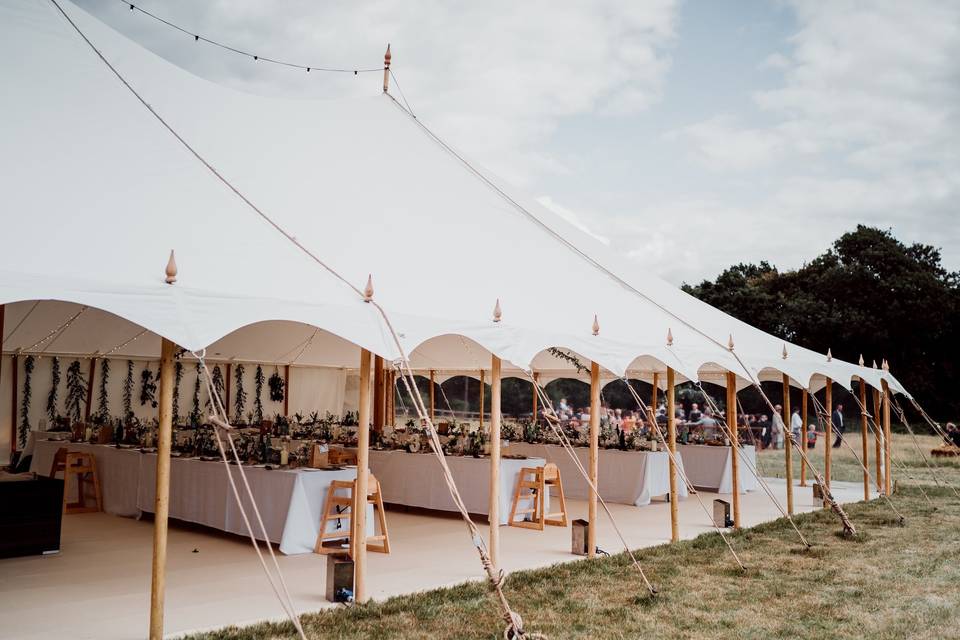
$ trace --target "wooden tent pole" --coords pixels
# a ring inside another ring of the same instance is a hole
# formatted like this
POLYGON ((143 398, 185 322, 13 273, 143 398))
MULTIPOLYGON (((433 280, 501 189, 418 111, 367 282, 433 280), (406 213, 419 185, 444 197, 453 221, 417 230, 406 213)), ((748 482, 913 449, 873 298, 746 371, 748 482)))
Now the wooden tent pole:
POLYGON ((882 423, 880 415, 881 411, 880 392, 878 389, 873 389, 873 410, 874 423, 877 427, 877 431, 874 435, 875 449, 876 482, 877 492, 883 492, 885 487, 884 474, 884 464, 882 448, 882 440, 879 433, 882 423))
POLYGON ((866 411, 866 384, 862 377, 859 381, 859 397, 861 408, 861 433, 862 455, 864 470, 863 476, 864 492, 864 500, 869 500, 870 498, 869 456, 868 439, 868 423, 866 411))
POLYGON ((358 414, 357 474, 352 523, 353 529, 355 584, 355 601, 359 603, 365 602, 367 598, 366 578, 367 568, 366 519, 367 511, 366 506, 369 484, 369 450, 371 366, 371 352, 362 348, 360 356, 360 380, 358 414))
POLYGON ((737 391, 736 384, 736 375, 732 372, 726 372, 726 421, 731 434, 731 450, 732 496, 732 503, 734 527, 739 529, 741 525, 739 463, 739 437, 736 398, 737 391))
MULTIPOLYGON (((3 362, 2 353, 4 331, 5 315, 5 304, 0 304, 0 381, 2 381, 3 362)), ((17 429, 16 420, 14 419, 11 424, 11 452, 15 451, 15 446, 17 435, 17 429)), ((16 404, 16 388, 14 387, 12 396, 13 402, 14 408, 16 404)))
POLYGON ((533 394, 532 413, 532 420, 533 424, 536 424, 538 419, 538 392, 536 387, 539 385, 539 379, 540 375, 539 372, 534 372, 533 377, 534 381, 532 387, 533 394))
POLYGON ((787 374, 783 374, 783 403, 782 407, 783 417, 783 425, 785 440, 784 454, 785 456, 785 468, 787 499, 787 507, 788 515, 793 515, 794 511, 793 480, 792 449, 791 408, 790 385, 790 379, 787 374))
MULTIPOLYGON (((809 402, 808 391, 804 388, 801 395, 801 419, 802 421, 800 446, 807 452, 807 436, 808 414, 808 406, 809 402)), ((801 459, 800 480, 800 487, 807 487, 807 480, 806 476, 807 466, 805 459, 801 459)))
POLYGON ((150 623, 150 640, 159 640, 163 639, 165 580, 169 500, 170 462, 172 435, 172 415, 174 362, 175 344, 164 337, 161 342, 160 376, 158 406, 159 419, 157 449, 156 476, 156 486, 154 512, 153 556, 152 571, 150 623))
POLYGON ((430 372, 429 404, 430 417, 431 423, 435 423, 435 371, 431 369, 430 372))
MULTIPOLYGON (((225 387, 224 410, 226 411, 228 418, 228 422, 230 419, 229 417, 231 408, 230 402, 232 377, 231 373, 232 367, 231 363, 227 361, 226 366, 225 387)), ((241 416, 234 416, 235 420, 241 416)))
POLYGON ((832 380, 827 377, 825 391, 825 402, 824 407, 826 414, 824 465, 824 480, 827 488, 829 489, 831 485, 832 453, 833 430, 832 417, 833 408, 832 403, 832 380))
POLYGON ((84 422, 89 424, 91 414, 94 379, 96 371, 96 358, 91 356, 89 364, 86 399, 86 404, 84 414, 84 422))
POLYGON ((489 502, 489 551, 491 561, 495 569, 499 568, 499 536, 500 516, 499 512, 500 500, 500 470, 501 450, 500 446, 501 424, 501 361, 497 356, 492 356, 491 367, 491 403, 490 426, 490 479, 489 502))
POLYGON ((674 460, 676 455, 675 380, 675 374, 674 369, 667 367, 667 387, 666 391, 667 403, 668 446, 671 453, 669 463, 670 510, 671 524, 671 542, 679 542, 678 509, 677 470, 674 460))
POLYGON ((284 391, 285 389, 283 404, 283 413, 285 417, 289 415, 289 399, 291 391, 290 386, 290 365, 286 364, 284 371, 284 391))
POLYGON ((479 427, 482 431, 484 420, 485 387, 485 372, 481 369, 479 373, 479 427))
POLYGON ((383 358, 375 355, 373 368, 374 382, 373 415, 373 419, 372 426, 375 431, 381 431, 384 424, 385 412, 385 385, 383 363, 383 358))
POLYGON ((886 380, 882 380, 882 412, 884 443, 883 451, 884 461, 884 482, 885 492, 888 496, 892 495, 891 442, 892 435, 891 430, 890 389, 886 380))
POLYGON ((18 424, 18 378, 19 368, 18 355, 14 354, 11 359, 12 386, 11 403, 11 453, 18 450, 17 434, 18 424))
POLYGON ((659 376, 659 372, 654 372, 652 379, 652 388, 651 407, 650 407, 655 419, 658 405, 658 396, 659 376))
POLYGON ((600 366, 595 362, 591 362, 589 441, 590 445, 589 456, 589 472, 590 480, 596 490, 590 490, 588 502, 588 557, 596 557, 596 530, 598 525, 597 510, 598 498, 597 494, 598 488, 599 425, 600 421, 600 366))
POLYGON ((388 416, 390 425, 395 427, 397 422, 396 417, 396 396, 397 392, 396 379, 396 371, 391 369, 389 377, 389 409, 388 416))

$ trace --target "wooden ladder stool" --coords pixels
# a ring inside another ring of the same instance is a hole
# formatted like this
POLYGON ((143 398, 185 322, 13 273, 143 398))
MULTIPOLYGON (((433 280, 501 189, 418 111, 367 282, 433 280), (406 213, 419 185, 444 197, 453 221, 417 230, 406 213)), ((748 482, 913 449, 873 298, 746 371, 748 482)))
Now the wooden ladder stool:
MULTIPOLYGON (((357 480, 350 481, 334 480, 329 485, 314 551, 319 554, 340 554, 345 552, 342 547, 323 545, 327 541, 348 539, 349 544, 347 553, 351 558, 355 556, 355 544, 353 534, 353 520, 352 515, 356 506, 354 498, 357 480), (335 520, 346 521, 345 528, 328 531, 328 524, 335 520)), ((375 519, 381 533, 366 537, 368 551, 390 554, 390 545, 383 501, 379 481, 370 473, 368 481, 368 488, 366 504, 373 504, 375 519)))
POLYGON ((57 473, 63 472, 64 476, 63 513, 68 514, 97 512, 102 510, 102 500, 95 458, 92 453, 71 452, 64 448, 60 448, 56 453, 51 467, 50 478, 55 478, 57 473), (69 502, 69 496, 68 492, 71 476, 76 477, 78 496, 77 502, 69 502), (88 483, 92 484, 94 491, 95 505, 87 505, 85 488, 88 483))
POLYGON ((558 467, 551 462, 542 467, 530 468, 522 468, 515 492, 509 522, 510 526, 540 530, 544 530, 545 525, 566 527, 568 523, 565 500, 561 477, 558 467), (560 511, 551 513, 545 513, 545 499, 548 495, 549 487, 556 487, 560 511), (521 500, 532 500, 531 508, 518 509, 521 500), (531 514, 531 520, 515 520, 518 515, 523 516, 531 514))

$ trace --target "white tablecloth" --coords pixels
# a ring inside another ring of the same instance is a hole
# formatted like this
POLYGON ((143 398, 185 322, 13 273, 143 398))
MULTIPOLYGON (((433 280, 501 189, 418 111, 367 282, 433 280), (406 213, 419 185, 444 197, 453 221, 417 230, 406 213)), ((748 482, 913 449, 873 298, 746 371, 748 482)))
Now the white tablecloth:
MULTIPOLYGON (((677 449, 683 459, 688 478, 695 487, 716 491, 720 493, 732 493, 732 447, 701 445, 677 445, 677 449)), ((756 468, 756 451, 753 445, 741 445, 739 465, 740 493, 758 489, 758 480, 750 468, 756 468)))
MULTIPOLYGON (((598 463, 598 490, 601 497, 608 502, 643 506, 649 504, 653 497, 669 494, 669 455, 665 452, 626 451, 607 449, 600 449, 598 463)), ((558 466, 566 496, 581 499, 589 497, 589 486, 565 449, 558 445, 534 444, 512 442, 505 452, 542 457, 558 466)), ((585 469, 589 469, 589 447, 575 447, 574 451, 585 469)), ((678 473, 678 497, 687 498, 687 490, 678 473)), ((682 459, 678 458, 678 463, 682 466, 682 459)))
MULTIPOLYGON (((352 480, 357 476, 355 467, 334 471, 305 469, 269 471, 262 467, 243 467, 271 542, 279 544, 280 551, 286 554, 309 553, 314 547, 329 483, 334 480, 352 480)), ((135 516, 154 510, 156 456, 129 449, 118 449, 113 446, 38 441, 30 469, 44 475, 49 473, 54 454, 59 447, 66 446, 72 451, 92 452, 96 458, 105 511, 114 515, 135 516)), ((241 535, 248 535, 222 463, 173 458, 171 462, 170 496, 169 517, 241 535)), ((234 466, 232 471, 252 525, 259 530, 237 470, 234 466)), ((367 506, 367 535, 374 533, 373 507, 367 506)), ((336 522, 331 522, 327 529, 336 530, 336 522)))
MULTIPOLYGON (((370 450, 369 467, 380 483, 384 501, 389 503, 436 510, 449 511, 457 510, 443 477, 440 465, 432 454, 413 454, 401 451, 382 451, 370 450)), ((489 493, 490 459, 461 456, 447 456, 447 462, 464 503, 470 513, 487 515, 489 511, 489 493)), ((508 524, 513 497, 521 468, 542 466, 546 461, 541 458, 533 458, 525 460, 501 459, 499 512, 500 524, 508 524)))

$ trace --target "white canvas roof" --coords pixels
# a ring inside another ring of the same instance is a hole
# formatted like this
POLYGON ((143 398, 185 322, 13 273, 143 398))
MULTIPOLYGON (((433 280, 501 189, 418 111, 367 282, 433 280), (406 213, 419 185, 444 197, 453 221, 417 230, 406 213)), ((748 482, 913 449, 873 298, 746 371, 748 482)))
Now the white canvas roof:
MULTIPOLYGON (((275 99, 234 91, 193 76, 121 36, 70 3, 61 3, 72 20, 149 105, 238 191, 354 287, 361 288, 371 273, 376 295, 416 367, 468 372, 488 367, 490 351, 507 360, 507 371, 533 367, 546 372, 570 372, 569 364, 544 351, 556 345, 599 363, 611 374, 648 378, 653 371, 673 367, 684 377, 717 380, 724 369, 746 376, 737 355, 755 376, 775 380, 785 371, 797 384, 818 386, 826 375, 846 385, 858 374, 877 386, 880 374, 788 344, 788 359, 781 358, 783 342, 716 310, 633 266, 442 144, 388 95, 337 101, 275 99), (504 321, 492 323, 494 303, 500 299, 504 321), (731 333, 736 343, 735 355, 724 348, 731 333), (590 334, 594 316, 599 320, 600 336, 590 334)), ((3 0, 0 10, 0 55, 19 62, 0 71, 8 98, 0 127, 4 228, 13 239, 0 254, 0 303, 8 303, 7 333, 30 313, 30 321, 5 338, 4 350, 27 349, 86 305, 90 307, 46 349, 73 353, 156 351, 160 334, 191 350, 207 347, 219 357, 282 363, 306 343, 300 363, 354 367, 357 344, 393 360, 399 355, 384 319, 349 286, 298 250, 195 158, 126 88, 48 0, 3 0), (169 249, 176 249, 180 280, 171 287, 162 281, 169 249), (142 327, 151 333, 118 348, 142 327)))

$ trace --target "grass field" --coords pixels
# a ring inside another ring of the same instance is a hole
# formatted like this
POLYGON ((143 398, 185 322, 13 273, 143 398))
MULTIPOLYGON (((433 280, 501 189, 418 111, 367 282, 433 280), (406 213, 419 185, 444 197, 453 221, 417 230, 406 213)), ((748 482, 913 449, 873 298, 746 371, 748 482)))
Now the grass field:
MULTIPOLYGON (((897 489, 892 501, 907 519, 902 527, 882 499, 849 505, 847 509, 859 532, 853 540, 842 537, 837 519, 827 511, 801 515, 795 519, 813 547, 805 550, 785 519, 734 533, 730 538, 749 569, 741 574, 717 534, 705 534, 693 540, 640 550, 637 557, 661 593, 651 599, 623 554, 588 562, 569 563, 511 575, 505 592, 516 610, 524 617, 527 629, 555 638, 879 638, 960 638, 960 500, 951 488, 937 486, 908 435, 895 437, 894 453, 908 468, 915 481, 896 471, 897 489), (933 505, 920 492, 925 489, 933 505)), ((502 637, 502 626, 484 584, 472 583, 368 604, 302 616, 310 638, 486 638, 502 637)), ((290 624, 267 624, 192 636, 193 640, 295 638, 290 624)), ((854 481, 862 479, 862 470, 846 448, 835 451, 834 478, 854 481)), ((783 450, 760 453, 765 474, 783 473, 783 450)), ((960 464, 939 462, 938 474, 956 486, 960 483, 960 464)), ((937 440, 924 437, 922 446, 927 453, 937 440)), ((823 446, 811 458, 822 465, 823 446)))

